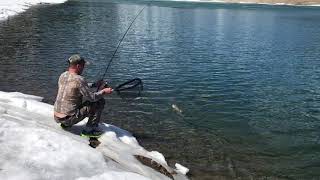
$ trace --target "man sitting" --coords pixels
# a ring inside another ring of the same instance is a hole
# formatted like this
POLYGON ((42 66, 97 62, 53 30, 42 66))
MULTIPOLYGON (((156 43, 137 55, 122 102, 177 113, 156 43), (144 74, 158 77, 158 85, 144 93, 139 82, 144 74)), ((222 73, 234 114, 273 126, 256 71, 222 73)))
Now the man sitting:
POLYGON ((61 128, 68 128, 84 119, 85 117, 89 118, 85 128, 81 135, 93 137, 97 137, 101 135, 102 132, 98 129, 98 125, 100 121, 102 111, 104 107, 105 103, 103 96, 106 94, 111 94, 113 90, 112 88, 105 88, 105 83, 102 81, 98 81, 95 85, 100 88, 98 92, 91 92, 88 84, 81 75, 87 62, 80 55, 76 54, 71 56, 68 60, 69 65, 68 70, 60 75, 58 85, 58 92, 54 106, 54 118, 57 123, 61 123, 61 128))

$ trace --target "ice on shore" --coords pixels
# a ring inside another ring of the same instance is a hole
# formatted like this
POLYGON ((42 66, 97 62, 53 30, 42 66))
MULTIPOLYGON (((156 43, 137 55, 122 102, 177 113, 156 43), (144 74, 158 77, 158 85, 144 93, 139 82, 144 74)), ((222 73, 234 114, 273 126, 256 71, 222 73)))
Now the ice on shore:
MULTIPOLYGON (((167 166, 167 162, 162 154, 154 151, 150 152, 141 147, 135 138, 128 132, 115 126, 108 124, 102 124, 100 128, 107 132, 99 139, 102 143, 96 149, 89 147, 87 139, 63 130, 53 121, 53 106, 45 103, 41 102, 41 97, 14 92, 10 93, 0 91, 0 179, 53 179, 66 180, 74 179, 83 180, 104 179, 121 180, 128 179, 132 180, 161 179, 171 179, 165 175, 143 164, 134 157, 138 155, 149 158, 166 168, 169 172, 173 172, 174 179, 188 179, 183 173, 188 171, 182 166, 176 166, 179 171, 175 171, 171 168, 167 166)), ((82 122, 77 126, 82 126, 86 122, 82 122)))
POLYGON ((52 4, 57 3, 62 3, 66 1, 67 0, 0 0, 0 21, 3 20, 7 19, 10 16, 12 16, 22 12, 29 8, 30 6, 43 3, 48 3, 52 4))

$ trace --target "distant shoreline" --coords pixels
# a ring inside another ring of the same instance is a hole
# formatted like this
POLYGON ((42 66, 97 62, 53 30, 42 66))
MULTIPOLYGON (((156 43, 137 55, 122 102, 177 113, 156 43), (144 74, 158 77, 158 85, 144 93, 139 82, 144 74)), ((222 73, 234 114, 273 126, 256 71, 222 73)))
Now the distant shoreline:
POLYGON ((232 3, 247 4, 256 4, 269 5, 273 5, 296 6, 301 6, 320 7, 320 0, 312 1, 294 0, 243 0, 239 1, 233 0, 227 0, 228 3, 232 3))
MULTIPOLYGON (((204 3, 211 3, 232 4, 250 4, 255 5, 253 4, 264 5, 285 6, 295 6, 300 7, 298 6, 313 7, 320 7, 320 0, 166 0, 169 1, 185 2, 204 3)), ((34 5, 41 4, 53 4, 66 2, 68 0, 15 0, 11 0, 8 2, 0 2, 0 21, 2 21, 6 20, 10 17, 18 14, 23 12, 29 8, 34 5)))
POLYGON ((42 4, 54 4, 63 3, 67 1, 68 0, 12 0, 8 1, 1 1, 0 4, 0 21, 3 21, 8 19, 9 17, 14 16, 25 11, 31 7, 32 6, 42 4))
MULTIPOLYGON (((255 4, 260 5, 264 5, 283 6, 295 6, 300 7, 298 6, 313 7, 320 7, 320 0, 309 1, 303 0, 239 0, 241 1, 237 0, 173 0, 171 1, 186 2, 205 3, 212 3, 231 4, 250 4, 255 5, 255 4)), ((169 1, 171 0, 167 0, 169 1)))

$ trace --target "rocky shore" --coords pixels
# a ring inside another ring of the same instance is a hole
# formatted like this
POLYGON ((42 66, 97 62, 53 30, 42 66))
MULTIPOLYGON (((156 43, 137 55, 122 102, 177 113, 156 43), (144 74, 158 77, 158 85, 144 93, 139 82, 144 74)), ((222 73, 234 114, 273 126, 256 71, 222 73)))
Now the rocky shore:
POLYGON ((297 5, 314 6, 320 6, 320 0, 239 0, 225 0, 225 2, 234 3, 251 3, 255 4, 256 3, 263 4, 267 4, 284 5, 297 5))

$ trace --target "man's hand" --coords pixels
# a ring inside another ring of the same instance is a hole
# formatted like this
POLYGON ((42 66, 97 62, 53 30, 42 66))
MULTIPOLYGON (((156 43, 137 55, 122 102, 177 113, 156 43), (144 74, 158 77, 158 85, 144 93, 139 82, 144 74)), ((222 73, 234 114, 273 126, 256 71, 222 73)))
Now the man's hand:
POLYGON ((105 88, 103 89, 102 89, 104 94, 110 94, 114 91, 113 90, 112 88, 105 88))

